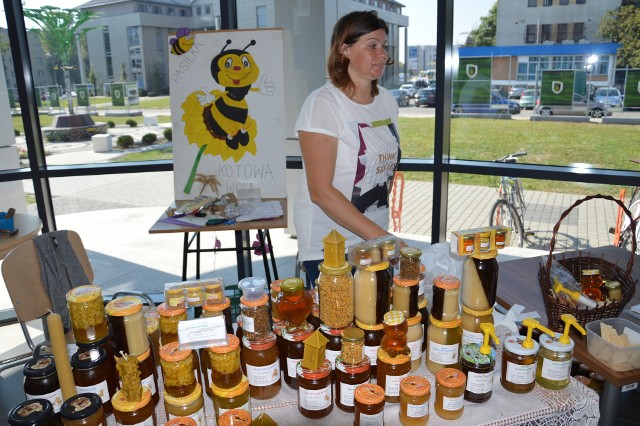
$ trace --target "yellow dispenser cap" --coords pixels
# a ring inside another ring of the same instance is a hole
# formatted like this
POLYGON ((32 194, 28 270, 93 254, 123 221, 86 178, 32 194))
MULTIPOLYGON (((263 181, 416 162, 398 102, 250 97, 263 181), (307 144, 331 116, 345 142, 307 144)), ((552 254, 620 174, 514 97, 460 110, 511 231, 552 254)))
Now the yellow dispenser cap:
POLYGON ((525 340, 523 341, 521 346, 526 349, 532 349, 534 346, 532 336, 533 329, 536 328, 551 336, 552 338, 555 337, 555 333, 549 329, 541 325, 537 320, 530 318, 526 318, 523 320, 523 324, 527 329, 527 335, 525 340))
POLYGON ((483 343, 479 350, 481 354, 487 355, 491 353, 491 348, 489 344, 491 337, 497 346, 500 344, 499 340, 495 332, 495 328, 493 324, 489 323, 481 323, 480 328, 484 334, 484 338, 483 343))
POLYGON ((569 290, 561 284, 557 278, 554 278, 553 292, 558 293, 563 293, 567 294, 570 298, 583 304, 592 309, 597 307, 597 303, 591 299, 583 295, 578 291, 569 290))
POLYGON ((565 325, 562 336, 558 340, 559 343, 565 344, 569 344, 571 340, 568 335, 572 325, 579 331, 584 335, 586 335, 585 329, 578 323, 576 318, 571 314, 562 314, 560 318, 565 322, 565 325))

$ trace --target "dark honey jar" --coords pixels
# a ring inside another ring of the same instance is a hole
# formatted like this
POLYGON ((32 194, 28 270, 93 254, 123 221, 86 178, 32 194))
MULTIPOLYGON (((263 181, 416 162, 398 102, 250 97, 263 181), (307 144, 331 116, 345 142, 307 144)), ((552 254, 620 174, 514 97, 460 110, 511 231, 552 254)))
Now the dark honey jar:
POLYGON ((9 413, 7 421, 10 426, 52 426, 56 425, 52 402, 45 399, 32 399, 23 402, 13 408, 9 413))
POLYGON ((74 396, 66 400, 63 404, 60 412, 62 417, 63 425, 68 426, 107 426, 107 423, 101 397, 94 393, 79 393, 74 396))
POLYGON ((27 400, 36 399, 45 399, 51 402, 53 407, 54 413, 59 413, 63 401, 54 361, 53 356, 49 355, 45 355, 31 360, 23 367, 24 383, 24 390, 27 400))
POLYGON ((111 413, 112 409, 111 398, 115 393, 118 387, 118 380, 115 372, 106 361, 106 350, 99 348, 86 351, 79 351, 74 354, 71 359, 71 365, 73 368, 73 377, 78 393, 94 393, 100 396, 106 413, 111 413))

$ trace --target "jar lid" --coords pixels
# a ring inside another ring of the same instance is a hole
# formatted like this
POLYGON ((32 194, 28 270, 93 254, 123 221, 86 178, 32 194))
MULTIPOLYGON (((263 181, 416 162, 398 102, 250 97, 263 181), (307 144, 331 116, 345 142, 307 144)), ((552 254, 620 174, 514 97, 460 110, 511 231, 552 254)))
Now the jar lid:
POLYGON ((342 341, 349 342, 362 342, 364 339, 364 333, 361 329, 356 327, 350 326, 343 329, 341 334, 342 338, 342 341))
POLYGON ((600 273, 599 269, 586 269, 581 271, 582 273, 582 275, 587 276, 599 275, 600 273))
MULTIPOLYGON (((150 389, 146 386, 142 386, 142 395, 140 401, 136 402, 129 402, 126 398, 126 396, 122 390, 117 391, 111 399, 113 409, 122 412, 133 412, 139 410, 144 407, 151 402, 152 393, 150 389)), ((165 392, 165 402, 168 396, 165 392)), ((197 383, 196 390, 200 384, 197 383)))
POLYGON ((227 334, 227 344, 220 346, 212 346, 207 349, 214 353, 222 354, 231 352, 239 348, 239 338, 232 334, 227 334))
POLYGON ((87 350, 79 350, 75 353, 73 355, 71 359, 71 365, 74 369, 81 370, 85 370, 93 368, 101 364, 105 361, 106 357, 106 351, 101 348, 94 348, 87 350))
POLYGON ((274 333, 270 333, 261 339, 256 341, 251 341, 244 335, 242 341, 245 347, 252 350, 263 350, 268 349, 274 346, 276 342, 276 337, 274 333))
POLYGON ((357 327, 364 330, 373 331, 378 330, 382 330, 384 326, 384 324, 380 324, 370 325, 365 324, 356 319, 355 318, 355 323, 357 327))
POLYGON ((325 265, 323 262, 319 264, 319 270, 322 274, 327 275, 344 275, 348 274, 350 275, 353 268, 347 261, 342 266, 338 267, 332 267, 325 265))
POLYGON ((383 319, 383 324, 388 325, 397 325, 402 323, 405 319, 404 313, 401 311, 395 310, 391 310, 384 314, 383 319))
POLYGON ((488 250, 490 251, 483 252, 479 252, 470 254, 470 257, 477 259, 484 260, 496 258, 498 254, 498 250, 488 250))
POLYGON ((325 359, 322 365, 316 370, 308 369, 302 366, 302 360, 298 361, 297 366, 297 374, 307 379, 311 380, 315 380, 323 378, 331 374, 332 370, 332 365, 330 360, 325 359))
POLYGON ((185 285, 184 289, 185 288, 187 292, 192 293, 204 292, 204 289, 202 285, 200 284, 195 284, 195 283, 192 285, 185 285))
POLYGON ((289 341, 293 341, 295 342, 304 340, 313 334, 315 330, 312 325, 308 324, 308 329, 303 331, 292 334, 286 331, 286 320, 285 323, 285 327, 280 330, 282 337, 289 341))
POLYGON ((93 285, 84 285, 73 288, 67 292, 66 297, 67 301, 74 303, 81 303, 88 302, 97 298, 101 296, 102 292, 101 288, 97 286, 93 285))
POLYGON ((280 285, 281 290, 284 291, 291 292, 298 291, 304 289, 304 282, 301 278, 295 277, 284 279, 280 285))
POLYGON ((127 316, 142 310, 142 303, 138 297, 134 296, 125 296, 109 301, 105 307, 107 314, 111 316, 127 316))
POLYGON ((449 275, 440 275, 435 278, 433 282, 434 286, 445 289, 454 289, 460 287, 460 280, 453 276, 449 275))
POLYGON ((227 389, 221 388, 217 386, 212 382, 210 386, 212 391, 214 395, 224 398, 230 398, 238 396, 246 392, 249 388, 249 382, 247 377, 243 375, 241 380, 239 384, 231 388, 227 389))
POLYGON ((205 303, 202 307, 204 311, 213 312, 218 312, 230 307, 231 302, 229 298, 228 297, 224 297, 220 302, 216 303, 205 303))
POLYGON ((476 343, 470 343, 462 346, 461 353, 461 361, 465 361, 470 364, 474 365, 483 366, 490 365, 495 362, 495 351, 492 347, 489 354, 484 354, 480 352, 481 345, 476 343))
POLYGON ((544 332, 539 338, 539 344, 543 347, 551 351, 558 352, 568 352, 572 351, 575 345, 573 339, 569 339, 569 343, 561 343, 557 340, 563 335, 560 333, 555 333, 555 337, 553 338, 544 332))
POLYGON ((194 391, 190 394, 186 396, 182 397, 174 397, 165 392, 164 393, 164 399, 165 403, 170 405, 177 406, 181 406, 188 405, 192 404, 202 397, 202 389, 201 384, 196 381, 196 385, 194 391))
POLYGON ((418 285, 419 281, 418 279, 407 279, 403 278, 399 275, 395 275, 393 278, 393 284, 405 287, 409 287, 418 285))
POLYGON ((454 368, 445 368, 436 373, 436 379, 437 383, 443 386, 450 388, 455 388, 460 387, 465 385, 466 379, 466 375, 462 372, 454 368))
POLYGON ((68 398, 62 405, 60 409, 60 413, 63 418, 71 420, 78 420, 86 418, 97 412, 102 406, 102 400, 100 396, 94 393, 80 393, 68 398))
POLYGON ((461 326, 462 322, 462 318, 458 318, 454 320, 445 322, 435 319, 430 313, 429 318, 430 323, 437 327, 442 328, 447 328, 447 329, 461 326))
POLYGON ((184 307, 173 307, 171 308, 167 307, 166 303, 162 302, 159 306, 158 304, 157 310, 160 315, 166 317, 171 317, 180 315, 186 312, 186 308, 184 307))
POLYGON ((380 386, 375 384, 361 384, 355 388, 354 394, 354 398, 359 402, 366 405, 375 405, 384 402, 385 397, 385 393, 384 389, 380 386))
POLYGON ((185 359, 193 353, 191 349, 184 350, 180 350, 178 342, 172 342, 165 345, 161 346, 159 351, 161 359, 168 361, 180 361, 185 359))
POLYGON ((462 308, 463 312, 476 316, 487 316, 492 314, 494 308, 490 308, 486 310, 480 311, 476 311, 469 308, 467 308, 463 303, 462 308))
POLYGON ((376 263, 365 268, 366 271, 375 272, 384 270, 389 268, 389 264, 390 265, 388 260, 383 260, 382 262, 376 263))
POLYGON ((281 284, 284 280, 282 279, 281 279, 273 281, 270 285, 270 288, 272 291, 279 292, 281 291, 281 284))
POLYGON ((426 394, 430 392, 431 386, 429 381, 425 377, 421 376, 408 376, 401 380, 400 384, 400 388, 402 392, 410 396, 421 396, 426 394))
POLYGON ((169 295, 174 295, 183 294, 184 292, 184 287, 180 286, 182 285, 177 285, 179 286, 172 287, 165 289, 165 293, 169 295))
POLYGON ((412 317, 407 319, 407 322, 408 326, 413 326, 421 323, 422 319, 422 315, 419 311, 416 316, 412 317))
POLYGON ((613 281, 608 281, 605 283, 605 287, 608 289, 614 289, 621 288, 621 286, 620 282, 611 280, 613 281))
POLYGON ((377 353, 378 361, 382 361, 388 364, 398 365, 399 364, 410 363, 411 359, 410 355, 399 354, 394 357, 389 356, 389 354, 381 347, 379 347, 377 353))
POLYGON ((256 299, 248 299, 243 296, 240 297, 240 303, 245 306, 248 307, 258 307, 266 304, 269 300, 269 298, 267 294, 263 294, 263 295, 256 299))
POLYGON ((54 415, 52 403, 45 399, 38 398, 25 401, 16 406, 9 412, 7 420, 9 424, 16 426, 31 426, 43 423, 42 424, 54 415))
POLYGON ((243 297, 250 301, 262 298, 267 283, 265 278, 260 277, 247 277, 240 280, 238 284, 238 288, 243 292, 243 297))
POLYGON ((24 376, 36 378, 37 377, 44 377, 52 374, 56 372, 55 362, 52 355, 45 355, 33 359, 26 363, 23 368, 23 372, 24 376))
POLYGON ((401 256, 406 258, 417 259, 422 255, 422 251, 418 248, 412 247, 401 247, 400 252, 401 256))
POLYGON ((521 356, 532 355, 536 354, 539 349, 539 343, 532 339, 533 347, 531 348, 523 348, 522 345, 526 337, 518 335, 513 335, 506 338, 504 342, 504 348, 510 352, 521 356))
POLYGON ((368 356, 364 355, 362 357, 362 361, 356 364, 350 364, 346 363, 342 357, 342 355, 338 355, 335 360, 335 369, 336 369, 351 375, 356 374, 362 373, 370 370, 371 366, 371 362, 368 356))
POLYGON ((198 425, 195 420, 189 417, 184 417, 180 416, 182 417, 175 417, 165 423, 165 426, 198 426, 198 425))
POLYGON ((239 426, 250 425, 252 421, 251 414, 245 410, 241 409, 232 409, 225 412, 219 416, 218 421, 218 426, 239 426))

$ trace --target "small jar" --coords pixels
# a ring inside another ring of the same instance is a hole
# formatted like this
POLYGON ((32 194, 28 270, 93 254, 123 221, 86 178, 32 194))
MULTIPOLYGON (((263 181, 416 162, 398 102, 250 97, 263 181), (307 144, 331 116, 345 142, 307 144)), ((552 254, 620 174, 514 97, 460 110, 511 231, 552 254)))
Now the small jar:
POLYGON ((494 324, 493 313, 493 308, 483 311, 475 311, 470 309, 463 305, 462 308, 462 336, 461 345, 474 344, 482 345, 484 338, 481 328, 480 330, 480 324, 487 323, 494 324))
POLYGON ((202 306, 202 317, 204 318, 222 316, 224 317, 225 326, 227 334, 233 334, 234 332, 232 324, 231 315, 231 302, 228 297, 224 297, 219 303, 214 303, 206 304, 202 306))
POLYGON ((242 368, 249 381, 251 397, 260 400, 270 399, 277 395, 281 389, 279 351, 276 342, 276 336, 271 332, 267 337, 258 342, 252 342, 244 336, 242 341, 243 345, 241 352, 241 358, 242 368))
POLYGON ((385 393, 383 388, 375 384, 362 384, 357 387, 354 392, 355 407, 354 410, 354 426, 363 426, 367 425, 374 426, 384 426, 384 415, 385 393))
POLYGON ((276 280, 270 284, 270 291, 271 313, 272 319, 274 323, 282 320, 278 310, 277 304, 277 300, 281 290, 280 284, 284 280, 280 279, 276 280))
POLYGON ((354 291, 357 296, 354 300, 354 311, 355 319, 364 324, 373 325, 381 323, 384 315, 389 309, 389 302, 390 298, 389 291, 392 278, 389 268, 389 261, 384 261, 362 268, 358 268, 354 275, 354 291))
POLYGON ((150 390, 146 387, 142 387, 142 396, 139 402, 129 402, 126 398, 124 392, 120 391, 116 392, 112 399, 115 420, 117 425, 146 425, 157 424, 155 412, 150 390))
POLYGON ((78 393, 94 393, 100 395, 105 413, 109 414, 112 410, 111 402, 111 398, 118 389, 118 380, 115 372, 107 362, 107 355, 104 349, 99 348, 86 351, 78 351, 71 357, 71 362, 73 377, 76 387, 78 393))
POLYGON ((102 399, 96 393, 79 393, 67 399, 62 405, 60 411, 63 425, 68 426, 108 426, 103 407, 102 399))
POLYGON ((320 318, 322 323, 328 327, 335 329, 341 329, 348 326, 353 322, 354 316, 354 281, 351 272, 352 268, 350 264, 345 262, 343 267, 337 268, 327 267, 324 262, 319 265, 318 287, 320 318))
POLYGON ((345 412, 353 412, 354 408, 354 391, 357 386, 364 383, 368 383, 370 379, 370 361, 364 354, 364 333, 361 329, 354 327, 346 327, 342 333, 342 350, 340 355, 336 359, 335 375, 336 385, 336 405, 345 412))
POLYGON ((160 398, 157 380, 158 380, 158 374, 153 357, 152 357, 150 348, 144 353, 137 357, 138 361, 138 368, 140 375, 141 385, 148 388, 151 392, 154 406, 158 403, 160 398))
POLYGON ((241 295, 240 302, 240 306, 243 319, 243 337, 252 341, 257 341, 263 339, 267 336, 272 333, 271 328, 269 309, 268 302, 269 298, 265 293, 261 297, 255 300, 250 300, 241 295))
POLYGON ((135 296, 125 296, 110 301, 105 308, 110 326, 112 331, 111 335, 114 351, 119 354, 121 351, 133 356, 138 356, 146 352, 150 346, 145 319, 143 313, 143 306, 141 300, 135 296))
POLYGON ((464 396, 466 377, 464 373, 456 369, 450 368, 446 368, 436 373, 436 396, 434 408, 437 415, 446 420, 455 420, 462 416, 464 409, 464 396))
POLYGON ((186 299, 188 307, 199 307, 203 305, 205 300, 205 290, 203 286, 199 283, 195 283, 192 285, 187 285, 185 288, 186 299))
POLYGON ((536 371, 539 347, 539 343, 532 339, 533 348, 523 348, 522 344, 525 339, 521 336, 517 336, 513 335, 506 338, 504 342, 504 347, 502 356, 501 379, 501 383, 504 388, 512 392, 519 393, 526 393, 531 391, 535 386, 536 371))
POLYGON ((225 299, 224 292, 224 286, 222 282, 216 280, 212 280, 212 281, 204 283, 205 297, 205 304, 212 304, 221 303, 225 299))
POLYGON ((179 308, 169 309, 165 303, 161 303, 158 307, 161 344, 163 346, 170 343, 178 342, 178 322, 181 321, 187 320, 188 316, 185 308, 179 308))
POLYGON ((560 390, 565 388, 569 385, 574 345, 574 341, 570 338, 568 343, 560 343, 559 338, 563 335, 557 332, 555 338, 551 338, 548 334, 541 334, 539 338, 540 349, 539 350, 539 358, 536 370, 536 380, 539 385, 547 389, 556 390, 560 390))
POLYGON ((411 280, 418 280, 419 277, 422 251, 420 249, 412 247, 404 247, 400 249, 399 275, 402 279, 411 280))
POLYGON ((143 314, 144 314, 147 331, 152 347, 153 358, 156 368, 160 366, 160 355, 159 357, 160 339, 159 316, 156 306, 152 307, 146 307, 143 314))
POLYGON ((53 406, 49 400, 41 398, 29 399, 19 404, 12 408, 8 415, 7 421, 10 426, 54 426, 57 424, 55 418, 53 406))
POLYGON ((297 389, 297 365, 299 361, 303 359, 304 351, 304 340, 313 334, 314 330, 311 328, 305 332, 293 334, 284 333, 284 345, 281 351, 281 358, 284 362, 284 368, 281 363, 281 368, 284 372, 284 380, 292 389, 297 389))
POLYGON ((281 291, 277 299, 277 308, 280 316, 286 323, 286 333, 307 333, 309 326, 306 320, 312 310, 314 302, 312 294, 304 289, 304 281, 296 277, 292 277, 284 280, 280 285, 281 291))
POLYGON ((381 347, 378 352, 378 362, 376 378, 377 384, 384 389, 385 397, 385 401, 396 403, 400 401, 400 382, 409 375, 411 367, 411 358, 407 355, 398 355, 394 357, 390 357, 381 347))
POLYGON ((53 356, 49 355, 45 355, 33 359, 26 363, 23 368, 24 382, 24 391, 27 400, 40 399, 45 399, 51 402, 54 413, 58 413, 63 402, 62 395, 54 361, 53 356))
POLYGON ((320 326, 320 331, 323 336, 328 339, 325 349, 325 358, 329 360, 331 364, 333 370, 335 370, 335 360, 340 354, 342 350, 342 329, 336 329, 330 328, 323 324, 320 326))
POLYGON ((178 286, 171 288, 165 289, 165 302, 167 309, 181 309, 186 308, 186 299, 184 289, 182 286, 178 286))
POLYGON ((213 405, 216 419, 220 417, 224 412, 234 409, 242 409, 251 412, 249 382, 246 376, 243 376, 241 382, 233 388, 229 389, 225 389, 219 388, 214 385, 211 386, 213 405))
POLYGON ((364 331, 364 343, 363 354, 369 358, 371 365, 371 375, 375 376, 377 372, 377 355, 384 332, 384 324, 379 324, 371 326, 363 324, 356 320, 355 322, 356 326, 364 331))
POLYGON ((218 426, 249 426, 252 422, 252 418, 250 412, 240 409, 234 409, 226 412, 221 415, 218 419, 218 426))
POLYGON ((241 368, 239 339, 234 334, 227 334, 227 345, 221 346, 212 346, 207 349, 209 360, 209 365, 211 368, 211 378, 212 384, 219 388, 227 389, 232 388, 238 385, 242 379, 243 375, 241 368))
POLYGON ((479 351, 482 344, 470 343, 462 346, 460 361, 461 371, 466 375, 467 379, 464 395, 465 400, 479 403, 487 401, 492 396, 493 380, 496 354, 494 349, 490 348, 490 354, 484 354, 479 351))
POLYGON ((407 334, 407 345, 410 349, 411 361, 411 372, 416 372, 420 367, 422 356, 423 330, 421 314, 418 312, 416 316, 412 317, 407 320, 408 329, 407 334))
POLYGON ((393 310, 386 313, 384 317, 384 335, 381 341, 381 349, 385 351, 389 357, 394 357, 398 355, 410 355, 410 350, 407 344, 407 338, 408 324, 402 312, 393 310))
POLYGON ((435 374, 443 368, 448 367, 459 369, 459 353, 462 335, 461 323, 462 321, 459 317, 457 320, 446 322, 439 321, 430 315, 430 323, 427 333, 428 339, 426 353, 426 366, 431 373, 435 374))
POLYGON ((491 243, 490 239, 491 237, 491 233, 489 232, 482 232, 477 234, 476 239, 477 239, 476 244, 478 254, 479 253, 486 252, 490 251, 491 247, 491 243))
POLYGON ((455 276, 442 275, 435 278, 433 284, 433 305, 431 311, 431 316, 437 320, 446 322, 458 319, 460 315, 459 303, 460 291, 460 282, 455 276))
POLYGON ((496 230, 495 235, 495 248, 498 249, 502 249, 505 247, 506 243, 506 236, 507 230, 504 228, 500 228, 496 230))
POLYGON ((102 291, 100 287, 93 285, 82 285, 69 290, 66 295, 67 303, 74 337, 77 342, 86 343, 91 343, 104 339, 108 334, 108 327, 103 304, 102 291))
POLYGON ((313 419, 317 419, 325 417, 332 411, 333 407, 332 378, 332 371, 330 362, 326 358, 323 364, 318 370, 311 370, 303 367, 301 360, 297 366, 298 398, 298 411, 305 417, 313 419))
POLYGON ((393 277, 393 310, 395 310, 403 312, 406 318, 416 317, 418 311, 418 291, 419 293, 418 279, 403 279, 399 274, 393 277))
POLYGON ((161 364, 164 383, 165 394, 177 398, 181 398, 189 395, 193 393, 197 384, 194 372, 194 359, 192 350, 180 350, 177 341, 160 347, 161 364))
POLYGON ((192 394, 179 398, 173 397, 165 393, 164 398, 164 404, 166 415, 168 420, 178 417, 188 417, 194 420, 198 426, 205 426, 206 424, 204 408, 204 401, 201 384, 197 384, 192 394))
POLYGON ((603 292, 602 293, 603 281, 599 269, 588 269, 581 271, 580 284, 581 284, 582 292, 587 296, 594 300, 599 301, 604 301, 605 299, 603 292))
POLYGON ((431 388, 430 382, 424 377, 420 376, 408 376, 401 381, 400 386, 400 404, 399 417, 400 421, 403 426, 423 426, 427 424, 429 419, 429 402, 431 394, 430 390, 431 388))
POLYGON ((623 295, 622 294, 621 284, 617 281, 607 281, 605 284, 606 294, 607 292, 607 297, 611 302, 618 301, 622 300, 623 295))
POLYGON ((463 263, 463 271, 461 289, 461 297, 462 305, 472 310, 479 311, 485 311, 492 308, 495 304, 497 288, 499 267, 496 258, 498 253, 496 249, 490 251, 473 254, 467 257, 463 263))
POLYGON ((464 252, 467 256, 468 255, 472 254, 475 250, 475 234, 464 235, 463 242, 464 252))

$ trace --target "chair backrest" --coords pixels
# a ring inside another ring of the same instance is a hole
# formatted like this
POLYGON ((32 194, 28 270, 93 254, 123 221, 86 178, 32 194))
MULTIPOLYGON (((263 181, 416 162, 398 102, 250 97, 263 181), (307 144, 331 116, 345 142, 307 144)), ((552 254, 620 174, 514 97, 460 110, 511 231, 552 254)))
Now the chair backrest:
MULTIPOLYGON (((19 321, 26 322, 42 317, 53 307, 43 283, 40 271, 40 263, 33 240, 29 240, 14 248, 5 258, 2 263, 2 275, 19 321)), ((90 283, 93 283, 94 275, 85 248, 79 235, 75 231, 67 230, 67 237, 90 283)))

